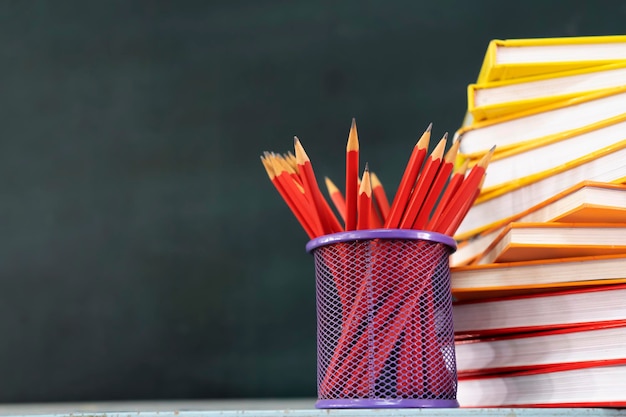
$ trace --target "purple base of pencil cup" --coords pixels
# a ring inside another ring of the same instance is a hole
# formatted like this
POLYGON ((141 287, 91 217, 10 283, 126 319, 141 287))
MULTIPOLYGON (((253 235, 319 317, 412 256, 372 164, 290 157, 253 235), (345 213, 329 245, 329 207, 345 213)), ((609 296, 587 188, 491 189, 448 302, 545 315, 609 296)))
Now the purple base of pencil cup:
POLYGON ((402 399, 327 399, 317 401, 315 407, 319 409, 327 409, 374 408, 458 408, 460 403, 456 400, 402 399))

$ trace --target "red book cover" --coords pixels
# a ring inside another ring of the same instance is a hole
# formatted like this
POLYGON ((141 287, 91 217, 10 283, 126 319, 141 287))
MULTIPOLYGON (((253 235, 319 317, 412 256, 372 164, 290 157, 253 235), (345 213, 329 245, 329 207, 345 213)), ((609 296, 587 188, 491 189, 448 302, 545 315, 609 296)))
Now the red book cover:
POLYGON ((626 404, 626 359, 592 362, 576 364, 564 364, 540 369, 468 378, 459 378, 457 398, 461 407, 620 407, 626 404))
POLYGON ((457 371, 459 378, 519 371, 536 370, 569 364, 593 363, 601 361, 626 359, 626 320, 618 322, 606 323, 595 323, 583 326, 556 330, 457 341, 455 346, 457 371))
POLYGON ((455 336, 459 339, 481 336, 510 334, 544 330, 578 327, 588 324, 620 322, 626 319, 626 284, 606 285, 543 293, 496 298, 492 299, 456 302, 453 307, 455 336))

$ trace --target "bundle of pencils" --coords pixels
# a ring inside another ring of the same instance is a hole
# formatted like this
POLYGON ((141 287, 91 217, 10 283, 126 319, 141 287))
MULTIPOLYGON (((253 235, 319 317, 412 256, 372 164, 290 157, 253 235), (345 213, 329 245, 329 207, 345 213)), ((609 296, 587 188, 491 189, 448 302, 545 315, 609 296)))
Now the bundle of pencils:
POLYGON ((430 154, 428 154, 432 125, 431 123, 414 146, 391 205, 379 177, 365 165, 363 173, 359 176, 359 142, 356 123, 353 118, 346 147, 345 195, 330 178, 325 177, 325 183, 334 211, 320 190, 311 162, 298 138, 294 138, 294 153, 279 154, 274 152, 265 152, 260 158, 271 181, 310 238, 343 231, 387 228, 425 230, 453 236, 458 227, 478 196, 493 149, 468 171, 468 164, 463 164, 454 168, 460 141, 455 141, 444 155, 448 134, 443 136, 430 154))
MULTIPOLYGON (((294 137, 294 151, 283 154, 266 152, 260 157, 270 179, 310 238, 346 231, 376 229, 410 229, 431 231, 452 236, 478 196, 493 149, 480 161, 470 169, 467 162, 454 167, 460 142, 453 142, 446 153, 447 133, 442 137, 429 154, 432 124, 428 126, 414 146, 391 204, 379 178, 366 163, 360 176, 357 124, 353 118, 346 145, 345 194, 329 177, 324 179, 332 207, 321 192, 312 164, 299 139, 294 137)), ((384 244, 377 246, 378 252, 368 261, 379 264, 372 276, 351 266, 366 256, 355 247, 341 246, 337 248, 339 260, 324 259, 325 266, 331 271, 340 303, 342 330, 329 361, 324 368, 320 391, 324 395, 338 389, 345 395, 362 395, 369 390, 368 381, 376 381, 398 340, 404 339, 398 355, 397 392, 415 391, 414 385, 422 380, 415 377, 411 358, 439 355, 420 344, 423 337, 436 337, 432 293, 424 288, 430 283, 436 264, 416 271, 412 262, 423 248, 420 242, 396 259, 387 255, 384 244), (359 331, 360 324, 372 319, 372 328, 385 329, 378 344, 382 347, 371 354, 364 354, 371 341, 371 334, 359 331), (409 321, 423 323, 420 335, 405 330, 409 321), (368 293, 368 285, 379 280, 387 281, 384 286, 368 293), (370 315, 368 304, 377 305, 375 314, 370 315), (410 302, 404 302, 406 294, 414 294, 410 302), (385 268, 386 262, 392 262, 388 274, 385 268), (393 290, 393 297, 381 288, 393 290), (417 305, 418 301, 424 305, 422 313, 417 305)), ((441 247, 437 247, 444 256, 447 252, 441 247)), ((431 388, 441 390, 447 387, 431 388)))

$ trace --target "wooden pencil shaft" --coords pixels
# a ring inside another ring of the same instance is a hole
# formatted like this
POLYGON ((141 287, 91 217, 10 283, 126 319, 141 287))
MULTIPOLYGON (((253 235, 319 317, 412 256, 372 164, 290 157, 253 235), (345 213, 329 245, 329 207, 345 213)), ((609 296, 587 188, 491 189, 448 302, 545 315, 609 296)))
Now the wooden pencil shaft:
POLYGON ((377 175, 373 172, 369 174, 372 181, 372 189, 373 197, 377 207, 379 215, 383 224, 389 213, 390 205, 384 188, 377 175))
POLYGON ((325 235, 337 231, 333 221, 334 215, 333 218, 329 217, 329 208, 319 189, 311 163, 297 136, 294 140, 294 146, 298 165, 298 169, 303 179, 303 184, 305 189, 305 193, 311 196, 318 221, 325 235))
POLYGON ((274 162, 273 166, 276 180, 284 191, 296 211, 310 228, 314 235, 319 236, 323 234, 323 230, 320 228, 315 220, 315 215, 310 204, 292 180, 287 171, 281 170, 278 164, 274 162))
POLYGON ((475 166, 468 175, 461 185, 440 217, 437 222, 433 227, 434 231, 441 232, 445 231, 453 220, 456 213, 457 215, 469 198, 472 198, 476 189, 478 186, 485 171, 483 167, 475 166))
POLYGON ((359 193, 358 206, 357 215, 358 213, 357 226, 357 230, 364 230, 370 228, 370 216, 372 208, 371 189, 371 182, 369 172, 366 163, 366 166, 360 186, 359 193))
POLYGON ((421 173, 418 178, 415 186, 411 194, 409 202, 400 223, 400 228, 405 229, 411 229, 421 205, 425 198, 430 188, 441 163, 441 155, 445 146, 445 137, 439 143, 427 160, 421 173))
POLYGON ((335 184, 327 177, 325 177, 325 180, 328 193, 335 208, 344 222, 345 224, 346 218, 346 211, 345 200, 341 192, 335 184))
POLYGON ((431 187, 424 201, 412 226, 413 229, 423 229, 425 226, 428 220, 432 210, 438 198, 444 190, 447 181, 452 170, 452 163, 444 162, 440 167, 431 187))
POLYGON ((482 187, 482 183, 484 182, 485 174, 483 174, 480 183, 476 188, 471 198, 468 199, 463 205, 459 211, 452 220, 444 232, 446 235, 453 236, 463 220, 474 203, 479 195, 482 187))
POLYGON ((457 191, 464 180, 466 170, 468 165, 466 161, 453 175, 446 187, 440 200, 435 208, 434 212, 424 228, 426 230, 434 230, 434 226, 438 221, 447 205, 449 204, 450 200, 457 191))
POLYGON ((358 134, 355 119, 353 118, 349 133, 346 149, 346 168, 345 179, 346 183, 345 188, 346 214, 345 230, 355 230, 357 226, 358 195, 359 159, 359 147, 358 134))
POLYGON ((293 199, 284 188, 279 180, 275 175, 270 163, 262 158, 263 164, 264 165, 272 183, 290 209, 307 234, 311 239, 318 236, 318 234, 311 226, 309 221, 303 211, 293 200, 293 199))
MULTIPOLYGON (((454 154, 454 146, 443 161, 441 161, 441 156, 447 140, 447 132, 437 146, 432 155, 435 159, 436 173, 431 181, 426 194, 419 200, 415 204, 419 206, 410 227, 414 229, 421 229, 424 227, 433 207, 443 188, 452 170, 453 164, 450 160, 452 154, 454 154)), ((435 166, 431 169, 435 170, 435 166)))
POLYGON ((431 123, 413 149, 394 198, 387 218, 384 227, 387 228, 397 228, 401 220, 413 187, 417 178, 426 155, 429 144, 432 124, 431 123))
POLYGON ((447 230, 454 218, 462 208, 467 199, 475 199, 474 194, 482 181, 491 158, 495 150, 495 146, 490 149, 477 164, 473 166, 471 170, 448 205, 444 209, 444 211, 438 220, 438 222, 434 227, 435 231, 447 230))

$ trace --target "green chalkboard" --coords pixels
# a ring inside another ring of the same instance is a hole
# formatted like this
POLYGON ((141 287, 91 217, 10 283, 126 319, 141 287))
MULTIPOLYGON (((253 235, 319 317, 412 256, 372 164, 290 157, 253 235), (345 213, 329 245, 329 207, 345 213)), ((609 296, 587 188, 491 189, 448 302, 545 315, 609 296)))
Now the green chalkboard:
POLYGON ((292 137, 298 134, 319 176, 343 177, 345 144, 352 116, 358 122, 362 158, 389 188, 395 188, 413 144, 431 121, 435 138, 459 127, 465 110, 465 87, 475 78, 490 38, 612 34, 625 32, 626 10, 620 1, 531 1, 517 2, 445 0, 431 1, 116 1, 0 1, 0 331, 0 402, 130 399, 315 396, 315 295, 312 257, 304 251, 307 238, 265 175, 259 157, 264 150, 283 152, 292 149, 292 137))

